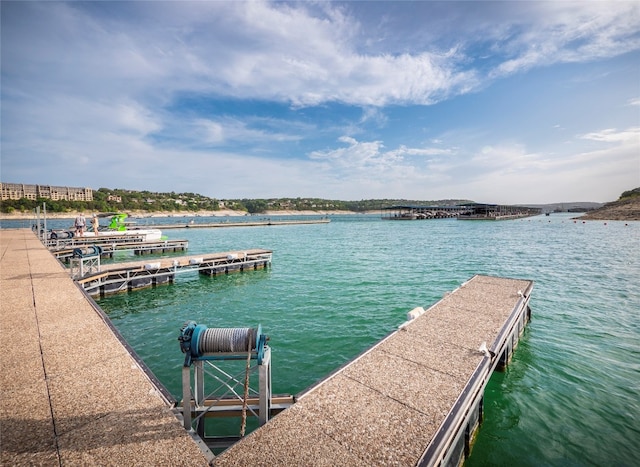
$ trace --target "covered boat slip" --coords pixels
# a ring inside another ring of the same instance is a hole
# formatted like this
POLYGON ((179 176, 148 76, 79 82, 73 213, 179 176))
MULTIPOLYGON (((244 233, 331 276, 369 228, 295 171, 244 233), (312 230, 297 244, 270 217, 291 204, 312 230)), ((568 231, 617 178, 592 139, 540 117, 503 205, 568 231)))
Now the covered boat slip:
POLYGON ((228 449, 215 459, 216 466, 247 465, 324 465, 328 466, 379 465, 458 465, 468 453, 470 440, 482 416, 482 395, 488 379, 495 368, 506 364, 529 317, 529 298, 533 285, 532 281, 482 276, 476 276, 424 312, 419 308, 410 314, 414 318, 358 358, 298 397, 297 402, 268 423, 228 449))
POLYGON ((432 206, 404 205, 388 207, 383 209, 382 220, 410 220, 433 219, 456 218, 460 220, 503 220, 514 219, 538 215, 541 213, 541 209, 522 206, 505 205, 474 203, 466 203, 462 204, 443 206, 432 206))
POLYGON ((208 460, 192 437, 187 434, 171 410, 171 403, 111 327, 108 321, 71 279, 68 273, 30 230, 0 229, 0 337, 2 369, 0 383, 0 423, 2 434, 0 465, 190 465, 207 466, 208 460))
POLYGON ((466 208, 455 205, 449 206, 431 206, 409 205, 400 205, 383 208, 381 218, 384 220, 408 220, 431 219, 440 219, 456 217, 459 214, 466 211, 466 208))

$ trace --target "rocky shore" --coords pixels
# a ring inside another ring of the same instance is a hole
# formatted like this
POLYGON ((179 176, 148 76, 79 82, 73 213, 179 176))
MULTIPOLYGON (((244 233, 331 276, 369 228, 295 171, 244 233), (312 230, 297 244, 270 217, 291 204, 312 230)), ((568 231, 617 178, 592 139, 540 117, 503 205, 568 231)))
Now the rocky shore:
POLYGON ((598 209, 588 212, 580 217, 581 220, 608 220, 631 221, 640 221, 640 196, 624 199, 608 203, 598 209))

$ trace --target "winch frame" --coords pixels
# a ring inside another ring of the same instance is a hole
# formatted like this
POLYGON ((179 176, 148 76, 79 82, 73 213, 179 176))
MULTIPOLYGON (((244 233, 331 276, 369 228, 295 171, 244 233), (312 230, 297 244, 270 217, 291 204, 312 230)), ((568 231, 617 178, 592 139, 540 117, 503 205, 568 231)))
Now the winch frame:
POLYGON ((262 333, 261 325, 256 329, 231 328, 227 329, 209 329, 203 325, 198 325, 193 321, 188 321, 183 325, 179 338, 181 349, 186 356, 182 369, 182 412, 184 428, 189 431, 195 430, 202 439, 207 442, 204 436, 204 421, 207 416, 222 416, 241 412, 243 417, 243 426, 248 412, 258 417, 260 425, 267 423, 271 409, 272 394, 271 373, 271 351, 267 343, 268 337, 262 333), (233 375, 221 368, 225 361, 237 361, 247 360, 246 371, 233 375), (255 398, 256 391, 249 386, 249 374, 258 372, 257 407, 255 398), (237 343, 228 341, 236 336, 244 337, 245 350, 239 349, 237 343), (212 336, 220 335, 228 340, 221 342, 211 341, 212 336), (238 387, 245 388, 241 395, 238 387), (205 385, 211 392, 206 394, 205 385), (255 360, 255 365, 249 364, 255 360), (217 351, 210 351, 213 347, 217 351), (215 386, 212 390, 212 381, 215 386), (245 381, 240 381, 241 376, 245 381))

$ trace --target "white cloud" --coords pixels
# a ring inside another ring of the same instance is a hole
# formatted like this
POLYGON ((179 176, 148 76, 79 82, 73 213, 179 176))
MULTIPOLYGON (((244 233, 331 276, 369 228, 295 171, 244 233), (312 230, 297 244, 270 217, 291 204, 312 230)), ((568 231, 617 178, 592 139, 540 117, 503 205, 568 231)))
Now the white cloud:
POLYGON ((596 132, 589 133, 579 136, 581 139, 604 142, 617 143, 635 143, 640 151, 640 127, 636 127, 620 131, 616 129, 607 129, 596 132))
POLYGON ((115 108, 116 118, 120 125, 123 131, 129 131, 134 132, 142 136, 158 131, 162 128, 158 118, 148 109, 135 102, 119 103, 115 108))
POLYGON ((512 74, 538 66, 546 66, 557 63, 579 62, 620 55, 639 48, 638 25, 640 21, 640 6, 633 2, 542 2, 533 3, 535 14, 519 23, 521 32, 507 38, 496 49, 513 56, 499 65, 489 76, 496 77, 512 74))
POLYGON ((224 142, 225 138, 225 133, 223 127, 220 123, 204 119, 195 119, 194 124, 199 128, 201 135, 203 141, 207 143, 220 143, 224 142))
MULTIPOLYGON (((271 127, 278 124, 277 120, 272 120, 251 118, 245 121, 228 117, 222 117, 216 120, 210 119, 195 119, 193 123, 196 128, 196 132, 192 136, 192 143, 197 145, 199 142, 212 144, 233 143, 259 143, 274 142, 297 141, 301 139, 301 136, 294 134, 289 134, 278 131, 270 131, 271 127), (268 125, 269 130, 251 128, 252 124, 268 125)), ((282 126, 286 125, 291 127, 292 123, 280 122, 282 126)))
POLYGON ((478 70, 462 67, 468 58, 463 45, 484 36, 495 43, 493 55, 500 63, 489 75, 495 77, 557 62, 580 61, 621 54, 640 47, 637 36, 640 14, 638 4, 618 2, 604 6, 596 3, 579 4, 571 3, 529 5, 526 10, 534 13, 524 17, 514 8, 505 8, 512 16, 501 15, 499 24, 481 21, 470 37, 460 34, 455 46, 443 49, 437 36, 410 53, 385 52, 381 42, 377 53, 363 52, 362 38, 381 33, 369 29, 342 4, 276 3, 258 1, 254 2, 167 2, 144 5, 120 5, 123 12, 102 18, 90 4, 58 3, 30 4, 20 7, 27 23, 14 25, 6 21, 9 54, 2 67, 35 81, 47 77, 39 83, 47 93, 53 87, 62 92, 108 96, 123 92, 139 103, 144 96, 167 99, 180 92, 211 92, 243 98, 256 98, 288 102, 296 106, 314 106, 328 101, 363 106, 381 106, 389 104, 431 104, 451 95, 465 93, 482 85, 482 75, 478 70), (37 27, 38 34, 30 34, 37 27))

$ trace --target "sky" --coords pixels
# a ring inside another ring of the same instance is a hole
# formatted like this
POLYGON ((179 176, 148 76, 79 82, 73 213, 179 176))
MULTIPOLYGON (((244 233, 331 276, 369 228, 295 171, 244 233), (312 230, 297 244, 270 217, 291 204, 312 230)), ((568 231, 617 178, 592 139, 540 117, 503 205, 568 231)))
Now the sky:
POLYGON ((1 182, 202 194, 216 199, 306 197, 340 200, 383 199, 433 200, 460 199, 503 204, 536 204, 579 201, 607 202, 640 185, 640 2, 615 1, 548 2, 318 1, 137 1, 41 2, 1 0, 1 137, 0 178, 1 182))

